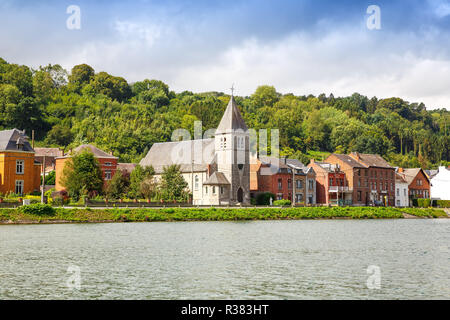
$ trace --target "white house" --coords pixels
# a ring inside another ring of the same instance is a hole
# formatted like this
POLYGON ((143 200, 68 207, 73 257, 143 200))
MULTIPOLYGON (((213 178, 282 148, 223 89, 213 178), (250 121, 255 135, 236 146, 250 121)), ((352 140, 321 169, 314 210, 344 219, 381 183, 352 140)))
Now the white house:
POLYGON ((439 167, 438 173, 431 178, 431 198, 437 200, 450 200, 450 171, 445 167, 439 167))
POLYGON ((175 142, 158 143, 154 144, 144 159, 140 161, 141 166, 153 166, 158 181, 161 177, 164 167, 175 164, 180 166, 180 170, 193 196, 193 204, 200 205, 207 205, 250 204, 250 143, 248 129, 232 95, 219 125, 213 138, 209 139, 191 140, 175 142))
POLYGON ((395 188, 395 206, 398 207, 405 207, 409 206, 408 188, 409 184, 403 177, 402 175, 397 172, 396 171, 395 188))

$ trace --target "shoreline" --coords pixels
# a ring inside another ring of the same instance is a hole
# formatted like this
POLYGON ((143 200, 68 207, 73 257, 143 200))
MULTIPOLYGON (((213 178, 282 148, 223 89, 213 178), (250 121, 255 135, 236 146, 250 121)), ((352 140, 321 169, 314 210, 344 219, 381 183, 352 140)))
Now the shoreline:
POLYGON ((0 209, 0 225, 23 225, 46 224, 103 223, 159 222, 182 222, 219 221, 259 221, 276 220, 280 221, 299 220, 362 220, 385 219, 446 219, 450 218, 447 210, 437 209, 374 207, 303 207, 301 208, 251 208, 247 209, 241 208, 207 208, 200 209, 184 208, 149 209, 107 209, 53 208, 52 214, 41 214, 25 213, 18 209, 0 209))

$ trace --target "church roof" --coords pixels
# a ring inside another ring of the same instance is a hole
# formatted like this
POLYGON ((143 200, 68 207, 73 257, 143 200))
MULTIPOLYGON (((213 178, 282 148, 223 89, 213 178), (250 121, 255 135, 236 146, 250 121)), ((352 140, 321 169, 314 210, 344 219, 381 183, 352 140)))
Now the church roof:
POLYGON ((140 165, 143 166, 152 166, 157 174, 162 173, 165 166, 166 167, 175 164, 180 166, 180 172, 200 172, 207 171, 207 165, 212 163, 214 159, 214 139, 202 139, 200 140, 191 140, 175 142, 155 143, 145 157, 141 160, 140 165), (192 164, 192 160, 194 160, 194 164, 192 164))
POLYGON ((235 130, 240 130, 247 131, 248 129, 244 121, 238 108, 233 95, 232 95, 222 118, 216 131, 216 134, 229 132, 235 130))
POLYGON ((228 180, 222 172, 218 172, 216 171, 202 184, 207 185, 228 185, 230 184, 228 180))

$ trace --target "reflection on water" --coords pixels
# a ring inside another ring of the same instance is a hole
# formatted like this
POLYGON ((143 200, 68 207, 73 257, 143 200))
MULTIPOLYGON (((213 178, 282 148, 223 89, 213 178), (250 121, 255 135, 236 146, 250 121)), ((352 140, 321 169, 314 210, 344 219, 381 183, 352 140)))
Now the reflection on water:
POLYGON ((260 299, 419 299, 450 298, 450 220, 381 220, 341 221, 324 221, 201 222, 55 225, 22 225, 0 226, 0 299, 260 299), (367 268, 373 265, 381 268, 381 290, 367 289, 367 268), (67 281, 74 274, 67 271, 70 266, 80 267, 81 290, 67 288, 67 281))

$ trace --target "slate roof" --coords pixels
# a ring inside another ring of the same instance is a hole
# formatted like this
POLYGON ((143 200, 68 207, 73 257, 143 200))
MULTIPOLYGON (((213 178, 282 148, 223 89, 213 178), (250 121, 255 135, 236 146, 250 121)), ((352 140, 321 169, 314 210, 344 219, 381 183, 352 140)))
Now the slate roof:
POLYGON ((143 166, 153 166, 156 173, 161 173, 165 167, 175 164, 180 165, 181 172, 200 172, 207 171, 208 164, 214 163, 214 139, 201 139, 199 140, 191 140, 175 142, 155 143, 145 157, 141 160, 140 165, 143 166), (194 163, 192 166, 192 159, 194 159, 194 163))
POLYGON ((116 157, 92 145, 88 144, 83 144, 74 149, 66 155, 65 156, 57 157, 58 158, 65 158, 69 157, 73 154, 77 153, 86 149, 93 153, 96 158, 116 159, 118 159, 118 157, 116 157))
POLYGON ((231 96, 229 102, 222 118, 216 131, 216 134, 220 133, 224 133, 240 129, 246 132, 248 129, 243 119, 235 101, 234 96, 231 96))
POLYGON ((49 157, 58 157, 63 155, 63 151, 58 148, 34 148, 35 152, 35 156, 40 157, 44 156, 49 157))
POLYGON ((230 184, 228 180, 222 172, 215 172, 202 184, 207 185, 228 185, 230 184))
POLYGON ((348 155, 342 154, 332 154, 332 156, 334 156, 343 162, 350 166, 354 168, 367 168, 367 166, 362 163, 355 160, 355 159, 348 155))
POLYGON ((123 172, 131 173, 135 168, 137 164, 133 163, 118 163, 117 168, 117 170, 121 170, 123 172))
POLYGON ((396 183, 407 183, 409 184, 405 179, 401 173, 396 172, 396 176, 395 177, 396 183))
POLYGON ((24 132, 17 129, 13 129, 7 130, 0 131, 0 151, 15 151, 19 150, 18 148, 18 144, 23 144, 21 151, 34 152, 33 148, 29 142, 27 137, 24 132))
POLYGON ((307 167, 297 159, 289 159, 270 157, 264 156, 260 156, 259 159, 263 165, 270 166, 270 169, 262 167, 261 172, 267 175, 269 169, 272 174, 275 174, 281 172, 286 172, 284 173, 290 172, 291 168, 289 164, 299 168, 301 172, 296 172, 299 174, 306 174, 310 172, 314 172, 313 168, 307 167))
MULTIPOLYGON (((411 184, 414 179, 419 173, 422 169, 420 168, 410 168, 406 169, 403 169, 403 172, 399 172, 408 184, 411 184)), ((428 179, 429 181, 429 179, 425 173, 424 176, 428 179)))
POLYGON ((350 155, 352 157, 357 161, 369 167, 389 168, 393 168, 390 164, 379 155, 377 154, 364 154, 352 152, 350 155))

